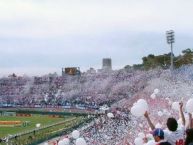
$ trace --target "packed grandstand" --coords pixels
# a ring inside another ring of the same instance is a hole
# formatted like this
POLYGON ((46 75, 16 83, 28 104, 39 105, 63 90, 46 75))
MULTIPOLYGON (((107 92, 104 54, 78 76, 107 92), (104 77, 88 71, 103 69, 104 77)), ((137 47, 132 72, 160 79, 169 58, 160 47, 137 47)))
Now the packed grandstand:
MULTIPOLYGON (((182 102, 185 104, 192 97, 193 89, 193 65, 187 65, 173 71, 160 69, 156 69, 147 71, 141 70, 125 69, 107 72, 89 73, 84 73, 79 76, 63 76, 47 75, 39 77, 34 77, 10 75, 9 77, 4 77, 0 79, 0 107, 7 107, 48 108, 70 109, 93 110, 99 114, 92 123, 86 125, 86 127, 80 131, 81 136, 85 138, 87 145, 121 145, 134 144, 136 138, 142 134, 151 138, 151 130, 144 116, 138 117, 131 114, 131 109, 133 105, 137 100, 142 99, 146 100, 147 102, 151 118, 157 128, 166 128, 166 121, 168 117, 172 116, 179 120, 178 112, 171 107, 173 102, 182 102), (152 97, 153 93, 156 88, 160 90, 156 95, 152 97), (114 116, 108 117, 107 113, 112 113, 114 116)), ((186 123, 187 122, 186 126, 188 126, 188 116, 185 112, 186 123)))

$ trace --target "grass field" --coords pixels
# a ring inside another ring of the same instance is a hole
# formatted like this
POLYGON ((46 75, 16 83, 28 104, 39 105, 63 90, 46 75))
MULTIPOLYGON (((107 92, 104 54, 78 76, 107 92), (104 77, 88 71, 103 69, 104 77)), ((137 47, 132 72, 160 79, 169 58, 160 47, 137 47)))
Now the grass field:
POLYGON ((20 145, 36 145, 52 138, 66 134, 70 132, 74 129, 82 125, 90 119, 85 116, 86 115, 63 114, 57 115, 57 113, 53 113, 48 115, 44 112, 44 115, 42 115, 42 112, 35 112, 35 114, 33 114, 27 111, 26 114, 16 114, 21 116, 4 116, 3 117, 4 113, 1 113, 0 120, 0 138, 4 140, 2 142, 0 139, 0 144, 3 145, 9 144, 20 145), (11 123, 9 122, 14 123, 17 121, 22 122, 22 125, 18 126, 14 126, 9 124, 11 123), (23 126, 23 122, 28 122, 28 125, 23 126), (41 124, 41 126, 37 128, 35 124, 41 124), (6 127, 4 126, 2 125, 6 125, 6 127), (25 115, 30 115, 28 116, 25 115))
POLYGON ((26 131, 31 130, 36 128, 36 124, 40 123, 41 125, 41 127, 53 124, 59 122, 64 121, 70 119, 70 117, 58 118, 53 118, 46 115, 34 115, 31 117, 19 117, 15 116, 15 117, 4 116, 0 116, 0 121, 28 121, 30 122, 28 126, 24 127, 23 126, 11 127, 0 127, 0 138, 4 137, 10 134, 11 135, 19 133, 26 131))

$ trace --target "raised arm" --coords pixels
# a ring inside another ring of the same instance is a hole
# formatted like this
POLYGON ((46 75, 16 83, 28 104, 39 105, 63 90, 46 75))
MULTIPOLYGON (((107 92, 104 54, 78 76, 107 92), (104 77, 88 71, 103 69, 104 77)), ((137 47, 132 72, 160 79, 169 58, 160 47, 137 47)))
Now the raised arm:
POLYGON ((149 125, 152 130, 156 129, 155 128, 155 127, 151 120, 147 111, 146 111, 144 115, 147 120, 149 125))
POLYGON ((181 102, 179 103, 180 107, 180 115, 182 119, 182 123, 185 127, 185 119, 183 111, 183 103, 181 102))
POLYGON ((192 118, 192 114, 190 112, 189 114, 189 128, 193 128, 192 118))

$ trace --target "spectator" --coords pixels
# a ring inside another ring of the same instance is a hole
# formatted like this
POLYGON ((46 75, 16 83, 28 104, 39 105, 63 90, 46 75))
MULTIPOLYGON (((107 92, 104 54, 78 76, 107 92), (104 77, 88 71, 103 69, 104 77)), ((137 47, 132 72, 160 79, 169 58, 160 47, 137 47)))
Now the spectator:
POLYGON ((153 136, 155 141, 157 145, 172 145, 170 143, 164 140, 164 131, 162 129, 158 128, 153 131, 153 136))
POLYGON ((178 128, 178 124, 175 118, 168 118, 167 122, 167 126, 170 132, 167 134, 166 135, 166 139, 173 145, 183 145, 184 143, 185 126, 185 119, 182 108, 183 107, 183 103, 180 103, 180 115, 182 119, 182 125, 183 125, 179 130, 178 128))
POLYGON ((187 129, 186 132, 186 136, 185 145, 188 145, 193 144, 193 128, 189 129, 187 129))

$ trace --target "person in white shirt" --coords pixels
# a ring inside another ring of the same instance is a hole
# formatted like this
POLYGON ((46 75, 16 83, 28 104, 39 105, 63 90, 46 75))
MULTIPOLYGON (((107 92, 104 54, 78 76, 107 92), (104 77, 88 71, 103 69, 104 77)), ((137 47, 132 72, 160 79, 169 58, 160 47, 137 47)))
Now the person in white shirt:
POLYGON ((185 128, 183 123, 183 126, 180 128, 178 128, 178 124, 175 118, 168 118, 167 123, 167 127, 169 131, 167 134, 165 131, 165 139, 173 145, 184 145, 185 133, 185 128))

